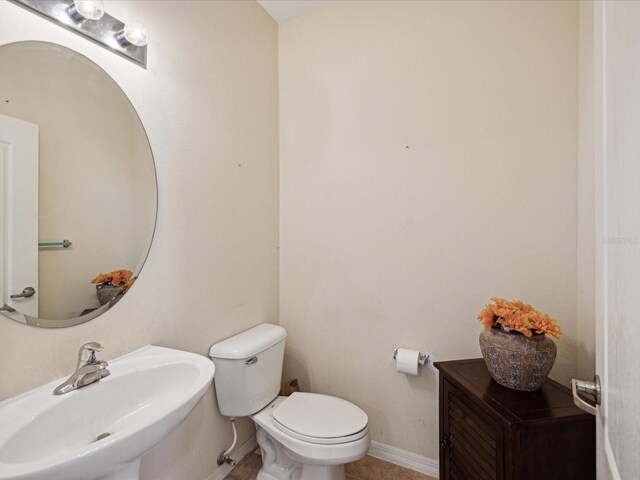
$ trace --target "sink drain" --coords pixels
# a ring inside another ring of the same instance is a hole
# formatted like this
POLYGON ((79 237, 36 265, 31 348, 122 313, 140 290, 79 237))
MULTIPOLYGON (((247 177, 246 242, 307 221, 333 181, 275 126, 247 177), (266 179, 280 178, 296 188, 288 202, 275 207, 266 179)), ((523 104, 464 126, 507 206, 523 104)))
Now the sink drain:
POLYGON ((97 437, 95 441, 99 441, 111 435, 111 433, 102 433, 97 437))

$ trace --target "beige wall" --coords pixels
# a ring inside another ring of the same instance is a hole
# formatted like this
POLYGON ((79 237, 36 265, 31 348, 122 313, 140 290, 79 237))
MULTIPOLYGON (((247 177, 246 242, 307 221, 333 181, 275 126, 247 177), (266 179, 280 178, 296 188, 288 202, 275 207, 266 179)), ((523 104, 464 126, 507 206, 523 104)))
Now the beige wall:
MULTIPOLYGON (((183 2, 154 1, 136 2, 107 2, 109 13, 124 20, 140 19, 150 30, 149 66, 146 71, 90 42, 8 2, 0 2, 0 44, 24 40, 56 41, 89 57, 113 76, 130 98, 145 125, 155 157, 159 187, 159 214, 157 231, 148 262, 130 294, 104 315, 86 324, 62 330, 35 329, 0 317, 0 398, 6 398, 72 372, 78 348, 85 341, 101 341, 106 360, 150 343, 206 354, 212 343, 263 321, 278 321, 278 119, 277 25, 254 1, 191 2, 186 9, 183 2)), ((204 480, 215 470, 217 454, 231 442, 230 424, 218 415, 212 388, 190 417, 169 437, 143 459, 143 480, 204 480)), ((248 438, 253 427, 247 420, 240 423, 240 443, 248 438)))
POLYGON ((335 2, 279 26, 280 86, 281 279, 280 298, 281 324, 289 331, 285 378, 297 376, 305 389, 344 396, 367 411, 374 440, 433 458, 438 457, 437 372, 427 367, 417 379, 396 373, 391 356, 394 346, 428 350, 436 361, 479 356, 477 313, 492 295, 524 299, 559 320, 565 332, 552 376, 566 384, 576 371, 576 315, 578 3, 572 2, 335 2))

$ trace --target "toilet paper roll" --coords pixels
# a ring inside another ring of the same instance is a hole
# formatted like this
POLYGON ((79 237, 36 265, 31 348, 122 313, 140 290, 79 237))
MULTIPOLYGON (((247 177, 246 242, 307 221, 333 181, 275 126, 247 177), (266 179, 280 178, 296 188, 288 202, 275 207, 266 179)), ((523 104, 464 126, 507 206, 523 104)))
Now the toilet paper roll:
POLYGON ((418 366, 419 352, 414 350, 399 348, 396 358, 396 366, 397 372, 415 376, 418 375, 418 366))

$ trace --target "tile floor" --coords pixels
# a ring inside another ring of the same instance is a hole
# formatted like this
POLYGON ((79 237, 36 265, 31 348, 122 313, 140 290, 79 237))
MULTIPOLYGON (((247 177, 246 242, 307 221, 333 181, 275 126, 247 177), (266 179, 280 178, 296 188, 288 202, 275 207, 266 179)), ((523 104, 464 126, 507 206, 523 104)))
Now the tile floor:
MULTIPOLYGON (((437 480, 431 477, 369 456, 367 456, 360 461, 345 465, 346 480, 437 480)), ((257 473, 261 467, 261 457, 255 453, 251 453, 244 458, 224 480, 255 480, 257 473)))

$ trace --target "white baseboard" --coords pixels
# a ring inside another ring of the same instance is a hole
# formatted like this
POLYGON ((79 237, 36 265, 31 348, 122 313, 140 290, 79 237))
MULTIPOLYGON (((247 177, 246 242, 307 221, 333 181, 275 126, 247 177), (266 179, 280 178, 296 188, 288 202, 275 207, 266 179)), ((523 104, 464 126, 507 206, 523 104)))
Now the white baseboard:
POLYGON ((403 467, 428 475, 435 478, 439 478, 439 461, 417 454, 381 443, 376 441, 372 441, 368 453, 371 456, 394 464, 403 467))
MULTIPOLYGON (((234 451, 231 455, 232 459, 237 462, 243 458, 243 457, 252 452, 258 447, 256 436, 254 435, 234 451)), ((230 473, 233 468, 233 465, 224 464, 216 469, 206 480, 222 480, 230 473)), ((211 453, 215 455, 215 452, 211 453)))

